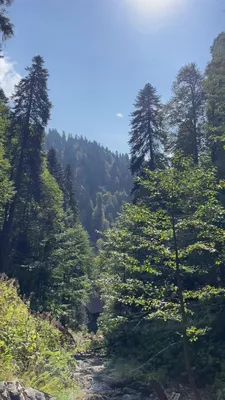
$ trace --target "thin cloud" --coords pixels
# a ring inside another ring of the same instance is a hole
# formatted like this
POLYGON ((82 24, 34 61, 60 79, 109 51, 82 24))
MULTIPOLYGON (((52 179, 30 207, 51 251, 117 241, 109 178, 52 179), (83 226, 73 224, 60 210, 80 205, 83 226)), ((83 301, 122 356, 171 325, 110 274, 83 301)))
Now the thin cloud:
POLYGON ((121 113, 117 113, 116 116, 118 118, 123 118, 123 114, 121 113))
POLYGON ((15 63, 11 61, 10 60, 10 59, 6 57, 4 58, 0 58, 0 86, 3 90, 4 91, 6 96, 9 97, 13 94, 15 85, 19 82, 21 78, 20 74, 16 71, 15 67, 15 63))

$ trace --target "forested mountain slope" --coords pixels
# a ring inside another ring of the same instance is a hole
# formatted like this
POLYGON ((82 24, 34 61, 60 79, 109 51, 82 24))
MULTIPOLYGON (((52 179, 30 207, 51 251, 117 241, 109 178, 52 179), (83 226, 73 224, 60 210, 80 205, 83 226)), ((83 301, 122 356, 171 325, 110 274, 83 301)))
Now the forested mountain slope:
POLYGON ((112 226, 112 222, 117 216, 123 202, 129 201, 132 187, 132 179, 129 167, 129 158, 127 154, 112 153, 109 149, 102 146, 95 141, 92 142, 81 136, 73 136, 64 134, 60 135, 58 131, 54 129, 50 129, 46 137, 45 145, 47 150, 54 148, 59 162, 65 169, 69 163, 75 180, 75 188, 80 214, 80 218, 83 225, 94 242, 101 236, 96 231, 102 231, 112 226))
MULTIPOLYGON (((74 392, 74 355, 70 353, 71 340, 67 343, 73 331, 81 331, 84 339, 88 321, 90 300, 98 289, 103 303, 103 311, 98 321, 102 346, 113 376, 138 386, 138 393, 143 384, 154 389, 159 400, 168 400, 163 387, 177 387, 179 399, 180 385, 190 387, 196 400, 223 400, 225 396, 225 183, 225 31, 215 39, 211 51, 211 58, 204 72, 200 71, 195 63, 187 64, 180 69, 172 86, 172 96, 167 104, 162 104, 155 87, 148 83, 138 93, 131 116, 130 145, 131 161, 127 155, 114 154, 98 144, 78 136, 62 135, 52 129, 45 138, 52 106, 48 88, 49 73, 41 56, 34 56, 9 100, 0 88, 0 375, 4 381, 18 376, 42 391, 47 387, 57 395, 57 400, 64 399, 65 390, 74 392), (210 395, 202 397, 202 388, 210 395), (117 218, 123 201, 127 201, 117 218), (131 201, 128 201, 133 186, 131 201)), ((0 14, 5 18, 3 6, 10 6, 11 0, 0 0, 0 14)), ((80 341, 72 340, 78 350, 80 341)), ((0 32, 4 28, 0 19, 0 32)), ((105 398, 104 392, 97 397, 105 398)))

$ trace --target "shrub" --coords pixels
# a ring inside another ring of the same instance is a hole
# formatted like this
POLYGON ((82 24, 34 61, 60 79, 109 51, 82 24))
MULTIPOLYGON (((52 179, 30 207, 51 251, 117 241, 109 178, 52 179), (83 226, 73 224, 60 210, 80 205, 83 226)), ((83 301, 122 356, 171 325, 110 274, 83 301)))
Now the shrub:
POLYGON ((74 385, 73 372, 75 368, 75 360, 67 342, 62 339, 62 333, 58 330, 48 321, 37 316, 33 316, 29 310, 29 304, 24 302, 19 298, 15 281, 2 277, 0 280, 0 370, 5 372, 0 373, 0 380, 13 379, 18 379, 26 385, 32 386, 36 389, 49 393, 59 399, 66 397, 73 393, 78 393, 74 398, 79 398, 78 388, 74 385))

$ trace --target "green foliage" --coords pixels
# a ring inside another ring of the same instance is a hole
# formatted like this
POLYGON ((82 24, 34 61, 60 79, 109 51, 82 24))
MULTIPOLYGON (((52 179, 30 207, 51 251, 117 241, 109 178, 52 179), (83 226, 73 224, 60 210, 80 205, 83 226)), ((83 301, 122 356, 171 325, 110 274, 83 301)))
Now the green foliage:
POLYGON ((169 126, 172 131, 168 138, 170 151, 182 150, 185 156, 191 156, 195 162, 198 162, 199 156, 203 150, 205 145, 204 124, 204 100, 203 77, 198 69, 196 64, 192 63, 181 68, 173 85, 173 96, 166 109, 169 126))
POLYGON ((220 178, 224 177, 224 162, 225 158, 224 145, 225 112, 225 58, 224 54, 225 44, 225 32, 222 32, 215 40, 211 49, 212 59, 206 68, 205 77, 205 86, 207 106, 207 135, 211 153, 212 162, 216 165, 218 172, 220 178))
POLYGON ((63 192, 65 189, 65 175, 63 170, 60 164, 57 159, 56 152, 52 147, 48 152, 47 155, 47 165, 48 169, 51 174, 55 179, 58 185, 63 192))
MULTIPOLYGON (((1 0, 0 3, 0 30, 1 36, 3 41, 6 40, 10 39, 14 34, 14 27, 7 15, 5 7, 10 6, 13 1, 14 0, 1 0)), ((2 49, 2 47, 0 43, 0 52, 2 49)))
POLYGON ((26 384, 39 390, 44 391, 56 396, 56 398, 61 400, 61 396, 71 392, 76 389, 73 379, 73 372, 75 365, 73 354, 64 340, 61 333, 52 325, 48 321, 41 318, 41 315, 36 317, 30 314, 28 304, 24 304, 18 296, 14 282, 3 279, 0 280, 0 364, 3 368, 1 375, 1 379, 6 379, 7 375, 7 371, 11 373, 11 378, 17 378, 26 384))
POLYGON ((3 218, 3 214, 6 203, 10 201, 13 196, 13 185, 10 179, 10 165, 9 160, 5 157, 6 153, 5 148, 5 142, 7 134, 8 124, 9 126, 8 115, 8 110, 6 106, 0 100, 0 166, 1 164, 0 173, 0 195, 1 193, 0 200, 0 225, 2 228, 3 218))
POLYGON ((62 136, 55 130, 50 129, 46 137, 46 146, 47 150, 54 148, 56 152, 58 161, 67 171, 69 163, 70 169, 70 182, 74 183, 74 188, 67 189, 66 192, 66 199, 68 199, 68 193, 71 192, 70 200, 66 200, 66 204, 70 203, 70 208, 75 215, 77 213, 76 208, 78 208, 81 223, 88 232, 91 239, 94 243, 99 239, 100 234, 95 231, 104 230, 112 225, 119 212, 124 201, 129 201, 129 198, 132 186, 132 180, 129 168, 129 158, 127 154, 123 154, 113 153, 96 142, 90 142, 86 138, 70 135, 66 136, 64 132, 62 136), (99 205, 100 197, 102 194, 102 206, 99 205))
POLYGON ((151 84, 147 83, 143 89, 139 91, 135 104, 135 111, 132 112, 131 117, 131 128, 129 144, 131 149, 131 161, 130 166, 132 174, 140 176, 144 168, 148 168, 152 171, 161 164, 162 166, 163 154, 163 148, 165 137, 162 127, 161 110, 160 101, 155 89, 151 84))
POLYGON ((49 119, 51 104, 48 98, 47 82, 48 78, 48 72, 44 67, 44 60, 38 56, 33 58, 32 65, 26 69, 27 75, 17 85, 13 99, 13 109, 10 114, 4 93, 1 93, 0 116, 0 161, 2 166, 0 176, 0 222, 1 226, 0 245, 0 269, 10 277, 16 278, 19 283, 21 295, 29 299, 32 310, 39 311, 49 311, 65 325, 80 328, 87 323, 86 312, 86 305, 90 293, 91 279, 92 272, 90 266, 94 264, 87 236, 83 229, 78 223, 78 213, 72 171, 68 165, 64 172, 56 157, 55 150, 51 148, 46 157, 43 153, 42 148, 44 136, 44 129, 49 119))
MULTIPOLYGON (((141 325, 144 330, 148 327, 148 333, 153 335, 151 344, 147 345, 148 353, 141 351, 145 358, 147 354, 154 355, 173 343, 179 353, 184 321, 179 297, 180 283, 177 276, 176 253, 177 248, 180 272, 178 277, 181 281, 186 315, 186 333, 192 343, 210 330, 218 315, 213 314, 209 307, 211 302, 219 303, 224 297, 224 289, 216 265, 224 262, 224 252, 218 252, 217 248, 224 247, 225 234, 224 225, 224 209, 217 200, 218 192, 223 189, 224 183, 217 184, 214 170, 203 165, 199 167, 183 157, 176 157, 173 162, 173 166, 166 170, 145 171, 149 179, 139 181, 145 190, 146 195, 135 205, 126 205, 115 227, 106 234, 99 257, 99 262, 102 273, 99 282, 105 302, 105 310, 102 318, 105 334, 120 348, 112 350, 123 353, 122 347, 129 350, 131 356, 137 346, 140 352, 141 341, 137 341, 141 325), (166 342, 160 341, 155 348, 157 341, 153 334, 156 324, 160 324, 155 332, 160 335, 160 328, 166 332, 166 342), (173 234, 173 225, 176 232, 176 244, 173 234)), ((172 365, 161 354, 160 359, 166 361, 167 367, 172 365)), ((180 371, 175 371, 178 375, 182 370, 179 365, 180 371)), ((156 356, 156 370, 158 360, 156 356)))
POLYGON ((79 211, 77 202, 77 198, 75 185, 74 180, 73 173, 70 165, 68 164, 65 171, 65 188, 64 199, 65 209, 67 213, 72 214, 72 218, 73 222, 77 222, 79 218, 79 211))
POLYGON ((50 112, 51 104, 48 97, 47 81, 48 79, 48 72, 44 67, 44 60, 40 55, 33 58, 31 66, 26 68, 27 76, 22 79, 16 87, 13 97, 13 111, 11 117, 10 134, 7 143, 11 166, 11 179, 15 188, 15 193, 11 201, 6 204, 0 244, 0 262, 1 271, 9 273, 12 265, 12 255, 14 243, 13 242, 13 232, 18 221, 16 214, 23 217, 27 210, 27 203, 32 206, 34 202, 38 203, 40 199, 40 190, 42 166, 42 156, 41 149, 43 140, 44 130, 50 116, 50 112))
POLYGON ((89 297, 91 290, 91 283, 90 279, 93 273, 94 265, 92 254, 89 246, 87 234, 79 224, 74 227, 66 229, 65 231, 56 235, 56 239, 55 248, 51 255, 50 263, 52 272, 48 303, 49 303, 49 310, 60 319, 62 323, 75 329, 83 326, 87 323, 87 319, 85 306, 88 302, 89 297))
MULTIPOLYGON (((43 315, 56 318, 62 329, 85 329, 87 322, 86 307, 94 287, 101 291, 104 307, 100 322, 104 335, 104 342, 109 355, 117 356, 116 369, 126 379, 137 379, 148 382, 155 378, 166 383, 175 380, 186 382, 185 366, 195 395, 199 399, 198 391, 194 383, 193 373, 199 385, 212 384, 219 400, 223 398, 224 389, 220 381, 224 381, 225 279, 224 138, 225 120, 225 33, 221 33, 216 39, 211 49, 212 59, 206 68, 204 84, 202 76, 194 62, 181 68, 173 85, 173 97, 166 106, 161 104, 155 88, 148 84, 139 92, 131 118, 130 146, 131 156, 114 153, 82 137, 60 134, 55 130, 50 130, 45 140, 46 154, 43 150, 44 134, 50 115, 51 104, 48 97, 48 74, 41 56, 34 57, 26 75, 15 88, 12 111, 2 89, 0 96, 0 269, 18 280, 18 293, 30 303, 22 302, 12 281, 0 279, 0 361, 1 379, 21 378, 25 383, 64 399, 74 396, 80 399, 73 382, 74 361, 66 339, 43 315), (135 177, 134 204, 129 204, 132 178, 129 168, 135 177), (95 261, 85 228, 98 253, 95 261), (167 143, 169 154, 167 160, 164 147, 167 143)), ((91 338, 87 333, 83 341, 76 332, 79 350, 86 350, 102 343, 101 335, 91 338)), ((13 28, 5 14, 0 9, 0 29, 6 38, 12 36, 13 28)), ((0 6, 10 4, 10 0, 0 0, 0 6)))

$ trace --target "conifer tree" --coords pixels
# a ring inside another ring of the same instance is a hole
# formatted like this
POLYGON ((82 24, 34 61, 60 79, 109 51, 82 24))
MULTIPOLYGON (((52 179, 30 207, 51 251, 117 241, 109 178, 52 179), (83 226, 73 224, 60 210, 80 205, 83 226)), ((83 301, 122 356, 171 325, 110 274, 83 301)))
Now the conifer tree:
POLYGON ((8 102, 8 100, 2 88, 0 88, 0 102, 6 105, 8 102))
POLYGON ((104 229, 104 221, 105 219, 103 206, 102 197, 101 193, 97 193, 96 200, 96 206, 93 213, 93 217, 92 219, 93 225, 93 229, 94 233, 93 234, 94 238, 94 242, 96 242, 99 237, 99 232, 102 232, 104 229))
POLYGON ((13 196, 13 186, 10 180, 10 171, 11 167, 9 161, 6 157, 6 152, 5 143, 7 135, 7 131, 9 123, 8 114, 8 109, 4 102, 4 98, 2 103, 0 99, 0 227, 1 229, 4 217, 4 208, 6 204, 13 196))
POLYGON ((225 165, 224 135, 225 123, 225 32, 222 32, 215 40, 211 49, 212 60, 208 65, 205 74, 206 79, 205 82, 206 97, 207 105, 208 141, 211 153, 211 157, 212 161, 217 168, 219 177, 224 177, 225 173, 224 165, 225 165))
POLYGON ((64 195, 65 201, 65 208, 66 210, 70 209, 72 212, 74 221, 77 221, 78 217, 78 212, 79 214, 78 208, 76 195, 76 191, 74 181, 73 173, 71 168, 69 164, 68 164, 65 171, 65 197, 64 195))
POLYGON ((47 154, 47 164, 49 171, 56 181, 62 191, 65 191, 65 174, 63 169, 59 162, 58 162, 55 149, 52 147, 51 147, 47 154))
POLYGON ((203 77, 194 62, 185 66, 180 69, 172 88, 173 92, 173 96, 167 107, 167 109, 169 120, 169 124, 172 129, 172 133, 169 139, 170 145, 170 150, 174 151, 179 150, 183 151, 184 155, 192 157, 195 163, 198 163, 200 153, 202 152, 204 144, 204 134, 203 130, 204 118, 204 102, 203 77))
POLYGON ((135 109, 131 115, 131 127, 129 145, 130 145, 131 161, 130 169, 133 175, 140 175, 144 167, 153 170, 160 165, 160 161, 162 161, 162 151, 165 137, 163 133, 160 115, 160 101, 155 88, 148 82, 143 89, 139 91, 135 104, 134 103, 135 109))
MULTIPOLYGON (((9 39, 13 36, 14 32, 14 27, 10 20, 6 15, 6 12, 4 6, 9 6, 12 4, 13 0, 0 0, 0 6, 3 6, 3 8, 0 8, 0 32, 1 38, 3 41, 9 39)), ((2 49, 0 43, 0 53, 2 49)))
POLYGON ((27 76, 20 81, 16 88, 13 98, 14 106, 12 116, 12 126, 13 136, 11 140, 15 149, 12 159, 12 171, 11 178, 14 184, 15 190, 15 194, 11 202, 6 205, 4 222, 2 231, 0 247, 1 261, 1 269, 7 271, 10 258, 13 227, 15 213, 18 205, 24 188, 29 191, 26 196, 26 202, 31 201, 32 197, 37 202, 40 198, 41 168, 42 157, 41 159, 41 152, 44 135, 44 131, 50 116, 51 104, 48 97, 47 81, 48 79, 48 72, 44 67, 44 60, 40 55, 33 58, 31 66, 26 68, 27 76))

